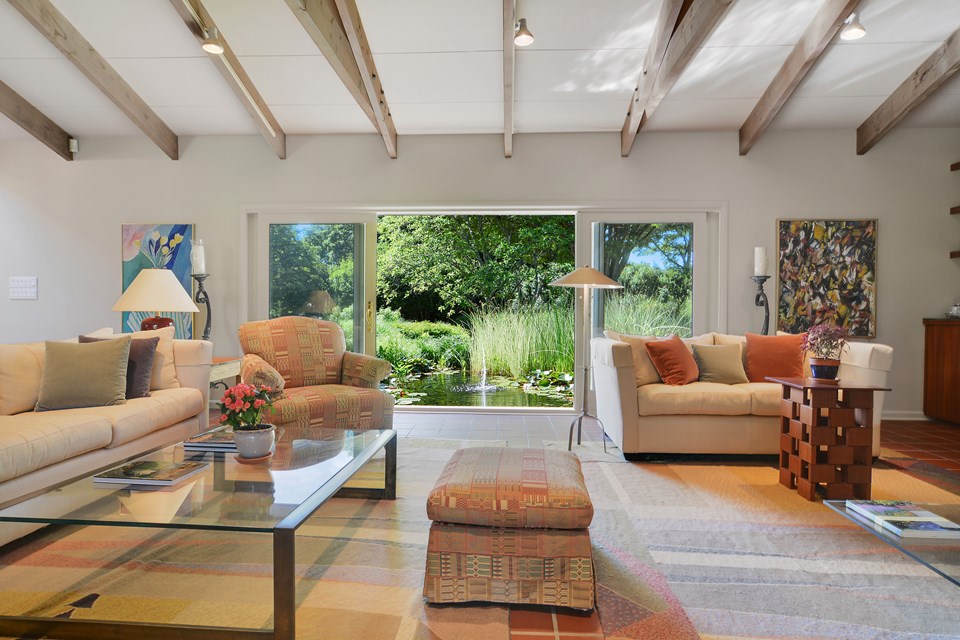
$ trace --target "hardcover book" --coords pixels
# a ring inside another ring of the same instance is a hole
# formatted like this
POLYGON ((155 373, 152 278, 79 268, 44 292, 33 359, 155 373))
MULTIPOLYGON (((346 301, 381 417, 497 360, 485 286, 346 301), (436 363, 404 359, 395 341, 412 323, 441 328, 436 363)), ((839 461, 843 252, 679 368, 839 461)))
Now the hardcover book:
POLYGON ((942 518, 934 520, 883 520, 882 526, 902 537, 907 538, 960 538, 960 525, 942 518))
POLYGON ((905 520, 938 520, 942 518, 914 503, 906 501, 881 501, 859 500, 846 500, 846 508, 878 524, 890 519, 905 520))
POLYGON ((183 444, 185 450, 202 451, 237 451, 236 444, 235 445, 233 430, 219 429, 188 438, 183 444))
POLYGON ((207 467, 208 463, 192 462, 182 462, 136 461, 94 476, 94 481, 98 483, 108 483, 140 485, 169 486, 175 484, 200 472, 207 467))

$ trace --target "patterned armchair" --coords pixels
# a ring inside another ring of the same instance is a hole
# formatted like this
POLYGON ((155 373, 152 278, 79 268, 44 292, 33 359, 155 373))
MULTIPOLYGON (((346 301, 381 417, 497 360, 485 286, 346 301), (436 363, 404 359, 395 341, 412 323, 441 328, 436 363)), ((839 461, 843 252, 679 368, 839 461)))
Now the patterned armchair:
POLYGON ((394 398, 379 389, 379 382, 390 374, 391 365, 382 359, 346 351, 344 333, 336 323, 303 317, 293 316, 245 323, 239 329, 239 339, 244 354, 241 367, 242 382, 284 389, 282 397, 274 402, 271 415, 265 416, 272 424, 361 430, 392 428, 394 398))

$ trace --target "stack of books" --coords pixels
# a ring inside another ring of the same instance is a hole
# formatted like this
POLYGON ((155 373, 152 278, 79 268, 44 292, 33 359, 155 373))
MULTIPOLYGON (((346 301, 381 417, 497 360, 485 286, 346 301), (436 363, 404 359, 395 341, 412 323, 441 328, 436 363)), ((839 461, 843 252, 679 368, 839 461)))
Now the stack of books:
POLYGON ((960 538, 960 525, 940 516, 914 503, 905 501, 884 501, 846 500, 846 509, 874 524, 876 528, 886 530, 905 538, 960 538))
POLYGON ((234 439, 233 431, 228 429, 218 429, 201 434, 190 438, 184 441, 183 445, 185 451, 195 451, 236 452, 237 448, 234 439))
POLYGON ((157 486, 172 486, 202 471, 210 465, 206 463, 192 462, 135 461, 94 476, 94 482, 106 485, 115 484, 157 486))

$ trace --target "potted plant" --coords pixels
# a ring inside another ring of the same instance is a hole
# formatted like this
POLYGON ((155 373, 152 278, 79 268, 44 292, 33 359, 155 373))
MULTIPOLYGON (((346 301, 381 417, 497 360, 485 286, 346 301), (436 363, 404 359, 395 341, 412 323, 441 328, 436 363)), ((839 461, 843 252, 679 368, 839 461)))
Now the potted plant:
POLYGON ((801 345, 802 350, 810 353, 810 361, 811 373, 813 378, 826 381, 835 380, 840 364, 840 356, 847 343, 848 333, 844 328, 828 324, 820 324, 809 329, 805 335, 801 345))
POLYGON ((240 458, 261 458, 269 455, 274 444, 275 434, 275 425, 262 422, 263 415, 272 405, 272 400, 269 395, 272 390, 270 387, 261 387, 241 383, 225 391, 219 404, 221 412, 220 423, 233 427, 234 438, 240 458))

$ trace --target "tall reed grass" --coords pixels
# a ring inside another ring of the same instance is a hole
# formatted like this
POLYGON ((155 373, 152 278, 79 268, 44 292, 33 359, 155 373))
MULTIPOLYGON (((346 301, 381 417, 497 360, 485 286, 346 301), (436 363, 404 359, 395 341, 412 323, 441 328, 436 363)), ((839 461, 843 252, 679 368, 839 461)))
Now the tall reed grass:
POLYGON ((604 319, 606 328, 622 333, 638 335, 649 335, 664 336, 676 333, 681 337, 691 336, 692 318, 691 298, 677 301, 664 301, 628 292, 605 295, 604 319))
POLYGON ((574 317, 572 308, 543 306, 513 310, 492 311, 484 310, 470 315, 468 323, 470 327, 470 366, 473 373, 482 372, 485 363, 488 373, 519 378, 536 369, 562 371, 574 371, 574 317))

